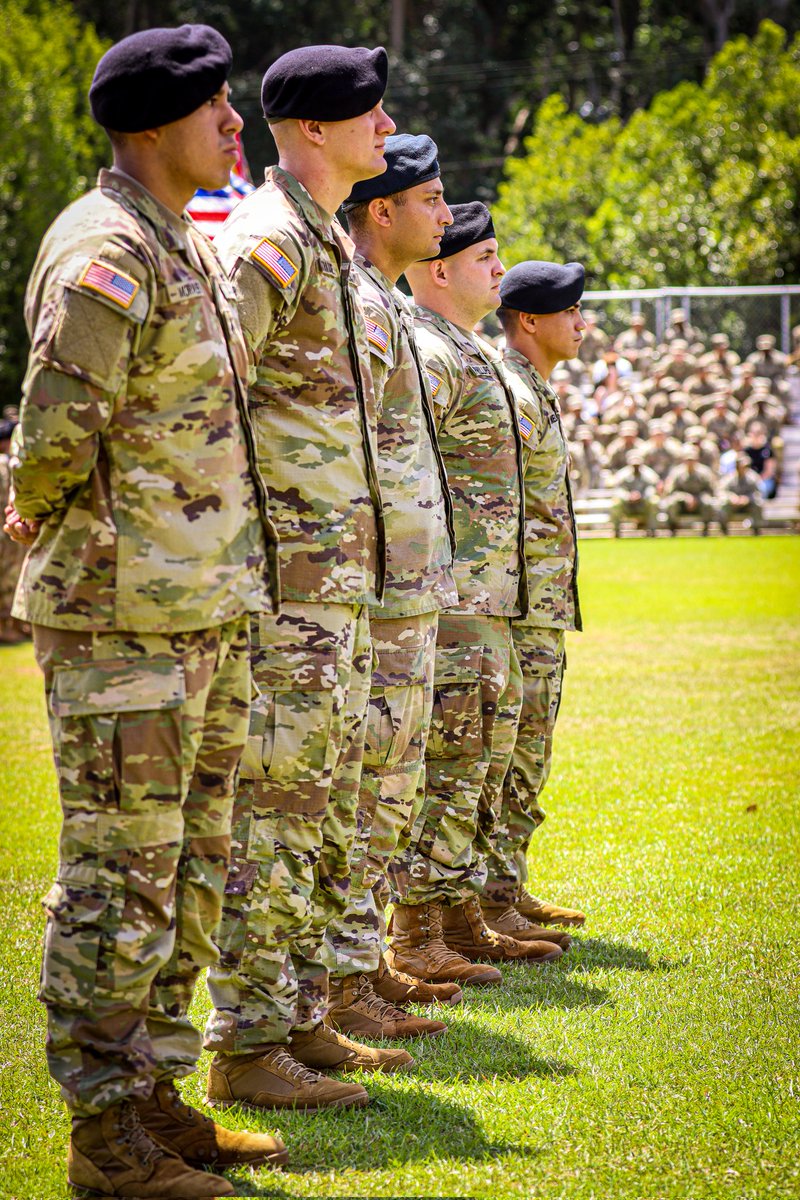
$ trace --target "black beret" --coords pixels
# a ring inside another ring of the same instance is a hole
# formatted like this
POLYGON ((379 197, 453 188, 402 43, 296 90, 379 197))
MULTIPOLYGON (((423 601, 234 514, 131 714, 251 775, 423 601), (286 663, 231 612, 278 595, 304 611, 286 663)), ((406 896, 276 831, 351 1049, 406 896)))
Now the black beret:
POLYGON ((488 208, 479 201, 449 205, 454 222, 445 228, 438 255, 433 257, 441 259, 449 257, 473 245, 494 237, 495 233, 491 215, 488 208))
POLYGON ((283 55, 270 66, 263 78, 261 96, 264 115, 268 120, 301 119, 333 122, 352 119, 370 111, 383 98, 388 78, 388 55, 383 47, 372 49, 334 45, 318 45, 298 48, 283 55))
POLYGON ((585 281, 584 267, 580 263, 572 262, 563 265, 550 262, 528 260, 511 267, 504 276, 500 285, 501 306, 528 313, 544 315, 559 312, 572 307, 579 301, 583 293, 585 281))
POLYGON ((439 177, 438 149, 435 142, 427 135, 398 134, 387 137, 384 152, 388 169, 381 175, 356 183, 343 206, 345 211, 378 197, 386 197, 439 177))
POLYGON ((185 24, 177 28, 154 28, 134 33, 112 46, 98 63, 89 94, 91 110, 96 121, 105 128, 121 132, 134 133, 168 124, 189 115, 219 91, 229 75, 232 63, 231 48, 223 36, 210 26, 185 24))

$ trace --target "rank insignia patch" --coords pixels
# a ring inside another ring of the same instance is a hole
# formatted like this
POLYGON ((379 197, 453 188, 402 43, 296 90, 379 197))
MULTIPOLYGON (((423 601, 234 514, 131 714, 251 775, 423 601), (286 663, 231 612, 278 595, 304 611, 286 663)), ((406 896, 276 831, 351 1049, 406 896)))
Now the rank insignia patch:
POLYGON ((385 353, 388 349, 390 338, 389 331, 375 322, 366 317, 366 322, 367 334, 369 342, 377 347, 381 352, 385 353))
POLYGON ((264 237, 251 252, 250 257, 268 270, 281 287, 286 287, 292 282, 297 274, 298 268, 283 252, 268 239, 264 237))
POLYGON ((533 423, 530 418, 521 413, 519 416, 519 426, 521 437, 527 441, 530 437, 533 430, 533 423))
POLYGON ((94 291, 112 301, 124 309, 129 309, 141 285, 133 278, 93 258, 85 268, 78 282, 80 286, 94 291))
POLYGON ((441 387, 442 381, 443 380, 428 370, 428 377, 430 384, 432 397, 435 399, 441 387))

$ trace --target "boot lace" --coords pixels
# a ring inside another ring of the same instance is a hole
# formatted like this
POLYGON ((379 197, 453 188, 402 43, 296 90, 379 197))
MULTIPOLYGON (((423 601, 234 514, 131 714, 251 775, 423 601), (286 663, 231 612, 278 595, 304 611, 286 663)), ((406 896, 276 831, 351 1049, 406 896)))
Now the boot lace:
POLYGON ((287 1077, 302 1084, 314 1084, 319 1082, 321 1077, 320 1073, 307 1067, 296 1059, 286 1050, 282 1046, 272 1050, 269 1056, 271 1063, 285 1073, 287 1077))
POLYGON ((180 1120, 204 1127, 214 1126, 214 1121, 203 1113, 186 1103, 174 1083, 168 1083, 164 1088, 167 1094, 168 1102, 175 1112, 176 1117, 180 1120))
POLYGON ((370 979, 367 975, 363 974, 358 977, 356 993, 359 1002, 369 1016, 381 1023, 388 1020, 405 1020, 410 1016, 406 1011, 385 1000, 375 992, 370 979))
POLYGON ((436 952, 439 961, 443 966, 463 964, 463 958, 458 952, 451 949, 446 943, 444 939, 441 910, 437 907, 429 907, 426 916, 425 922, 421 924, 421 928, 429 934, 432 947, 436 952))
POLYGON ((128 1147, 145 1168, 166 1155, 162 1146, 154 1140, 142 1125, 136 1110, 131 1102, 125 1102, 121 1107, 117 1125, 119 1136, 115 1139, 119 1145, 128 1147))

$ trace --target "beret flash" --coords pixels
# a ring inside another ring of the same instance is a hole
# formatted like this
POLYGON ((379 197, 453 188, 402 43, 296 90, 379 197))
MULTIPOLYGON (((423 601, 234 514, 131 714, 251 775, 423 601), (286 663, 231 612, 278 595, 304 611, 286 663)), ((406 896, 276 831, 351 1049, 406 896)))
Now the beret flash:
POLYGON ((479 201, 460 204, 450 205, 453 223, 445 229, 440 245, 439 254, 433 257, 441 259, 452 256, 464 249, 496 236, 491 215, 488 208, 479 201))
POLYGON ((281 56, 268 69, 263 78, 261 96, 264 115, 268 120, 299 119, 333 122, 352 119, 370 111, 383 98, 388 78, 388 55, 383 47, 372 49, 334 45, 317 45, 298 48, 281 56))
POLYGON ((501 306, 536 315, 544 315, 562 311, 576 305, 584 292, 585 272, 583 266, 575 261, 563 265, 549 262, 529 260, 511 267, 502 279, 500 286, 501 306))
POLYGON ((379 197, 386 197, 439 177, 438 149, 435 142, 427 135, 400 134, 387 136, 384 153, 388 169, 379 176, 356 183, 343 206, 345 212, 358 205, 379 197))
POLYGON ((177 28, 155 28, 141 31, 123 39, 110 48, 98 63, 89 93, 91 111, 96 121, 105 128, 125 133, 134 133, 168 124, 189 115, 219 91, 229 75, 232 63, 231 48, 223 36, 210 26, 185 24, 177 28))

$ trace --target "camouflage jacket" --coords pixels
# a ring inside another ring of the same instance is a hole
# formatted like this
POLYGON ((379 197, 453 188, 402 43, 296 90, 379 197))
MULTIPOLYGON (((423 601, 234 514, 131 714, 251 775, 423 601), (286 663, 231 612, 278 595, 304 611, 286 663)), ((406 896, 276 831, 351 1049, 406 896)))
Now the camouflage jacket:
POLYGON ((452 572, 455 545, 451 502, 444 465, 437 444, 428 376, 420 361, 416 345, 412 314, 405 298, 375 266, 359 255, 355 256, 359 289, 366 317, 377 411, 378 472, 386 520, 387 571, 383 605, 374 616, 391 618, 421 614, 456 605, 458 598, 452 572))
POLYGON ((760 502, 762 498, 761 485, 760 479, 756 472, 748 468, 741 475, 736 469, 720 481, 720 496, 724 499, 731 496, 747 497, 752 500, 760 502))
POLYGON ((385 567, 383 514, 377 477, 373 395, 366 327, 354 277, 352 243, 336 221, 323 211, 294 177, 277 166, 267 170, 265 184, 238 204, 214 242, 236 290, 251 363, 249 402, 256 433, 259 465, 269 491, 271 513, 280 537, 281 595, 286 600, 358 604, 381 600, 385 567))
POLYGON ((714 478, 711 471, 702 464, 698 464, 690 471, 684 463, 679 463, 668 476, 665 487, 665 493, 670 494, 682 493, 699 498, 704 497, 710 499, 714 495, 715 489, 714 478))
POLYGON ((418 348, 429 375, 440 448, 452 496, 456 539, 455 578, 459 599, 456 611, 509 617, 527 613, 528 602, 523 560, 524 517, 522 487, 522 449, 513 398, 496 353, 489 345, 430 310, 419 307, 415 309, 418 348))
POLYGON ((525 554, 530 602, 527 624, 534 626, 581 630, 582 624, 577 584, 578 568, 577 536, 569 476, 569 454, 555 394, 524 355, 509 348, 504 355, 504 362, 517 403, 523 452, 526 524, 525 531, 525 554))
POLYGON ((255 465, 254 441, 246 408, 246 349, 232 303, 232 290, 207 240, 133 179, 118 171, 101 171, 98 187, 65 210, 45 235, 26 292, 26 318, 32 345, 24 387, 14 482, 18 512, 44 524, 27 560, 17 598, 17 614, 51 627, 96 630, 177 631, 214 626, 241 614, 278 603, 275 534, 267 516, 266 494, 255 465))
POLYGON ((658 477, 654 471, 646 466, 627 465, 620 470, 612 482, 615 497, 623 500, 628 499, 631 493, 636 492, 647 500, 655 496, 659 482, 658 477))

